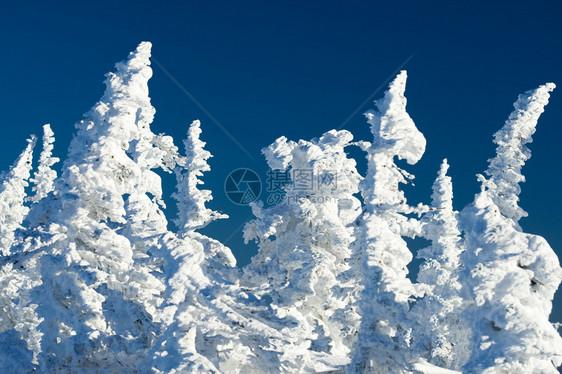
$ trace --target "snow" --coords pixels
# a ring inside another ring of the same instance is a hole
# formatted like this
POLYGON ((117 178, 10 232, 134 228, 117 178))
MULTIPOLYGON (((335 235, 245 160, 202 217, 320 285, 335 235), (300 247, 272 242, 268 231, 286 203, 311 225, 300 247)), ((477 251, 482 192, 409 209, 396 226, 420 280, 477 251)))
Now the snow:
POLYGON ((35 194, 31 197, 31 201, 36 202, 44 198, 50 192, 54 189, 54 180, 56 179, 57 175, 56 171, 52 169, 53 165, 60 161, 57 157, 52 157, 52 152, 54 148, 54 134, 48 123, 43 126, 43 148, 39 160, 39 165, 33 177, 30 181, 34 184, 32 189, 35 194))
POLYGON ((411 164, 417 163, 425 151, 425 139, 406 111, 405 85, 407 72, 402 71, 391 84, 383 99, 375 102, 378 110, 366 112, 374 140, 369 146, 365 145, 368 167, 367 174, 360 186, 365 206, 354 245, 361 260, 360 280, 363 288, 359 300, 361 319, 355 350, 350 368, 351 372, 398 372, 409 364, 412 324, 407 316, 409 312, 409 300, 422 294, 407 276, 408 272, 407 266, 413 257, 403 237, 415 235, 417 220, 409 220, 405 214, 415 210, 407 204, 404 193, 399 189, 399 184, 414 178, 396 166, 394 158, 405 159, 411 164))
POLYGON ((472 332, 466 327, 465 322, 461 317, 465 311, 465 291, 459 278, 463 270, 460 257, 464 249, 457 217, 458 213, 453 210, 453 189, 451 177, 447 176, 448 162, 444 159, 433 186, 431 210, 423 215, 423 236, 432 242, 430 247, 422 249, 418 252, 418 257, 426 259, 420 268, 417 281, 427 287, 425 296, 417 303, 413 309, 415 315, 421 318, 417 323, 413 332, 417 347, 429 347, 427 358, 430 362, 446 368, 460 368, 467 362, 469 349, 468 344, 472 332))
POLYGON ((486 187, 503 215, 512 219, 517 222, 521 217, 526 217, 527 213, 518 206, 518 196, 521 190, 519 183, 526 181, 521 172, 521 168, 530 157, 530 151, 525 145, 532 142, 532 136, 536 129, 537 122, 549 100, 549 94, 556 86, 552 83, 548 83, 519 96, 514 105, 515 110, 510 115, 504 126, 494 136, 494 142, 497 146, 497 156, 489 160, 489 166, 485 173, 491 178, 487 181, 486 187))
POLYGON ((413 373, 416 374, 458 374, 462 372, 456 371, 442 368, 431 364, 424 360, 421 360, 413 364, 413 373))
POLYGON ((211 210, 205 207, 205 203, 212 199, 211 191, 207 190, 198 190, 198 185, 204 183, 199 179, 205 171, 209 171, 210 167, 206 160, 212 156, 211 153, 203 149, 205 143, 198 139, 202 131, 200 127, 200 121, 194 121, 189 128, 187 136, 184 142, 186 155, 184 160, 182 169, 176 170, 177 183, 178 191, 173 196, 178 202, 178 218, 175 223, 180 229, 180 234, 185 234, 192 230, 205 227, 214 220, 228 218, 228 216, 211 210))
POLYGON ((14 231, 20 227, 30 208, 24 205, 26 194, 25 189, 28 185, 28 181, 32 167, 32 160, 33 150, 37 139, 33 135, 28 141, 28 145, 11 168, 9 172, 1 176, 2 179, 0 189, 0 249, 2 254, 7 255, 10 253, 10 249, 14 243, 14 231))
POLYGON ((245 225, 244 239, 257 241, 259 251, 250 264, 239 270, 230 248, 198 230, 226 216, 207 207, 213 192, 200 189, 202 174, 211 170, 199 120, 189 125, 182 154, 170 136, 153 133, 150 128, 155 112, 149 97, 151 43, 143 42, 107 76, 105 93, 76 125, 77 131, 58 176, 53 167, 54 135, 48 124, 43 127, 43 147, 36 170, 32 169, 33 136, 13 167, 1 176, 0 194, 0 372, 157 373, 211 372, 218 373, 334 372, 365 373, 555 373, 562 362, 562 338, 549 320, 553 298, 562 278, 558 257, 543 237, 523 232, 517 221, 526 214, 518 205, 522 166, 530 156, 528 145, 554 86, 550 82, 520 96, 504 127, 495 134, 496 150, 473 202, 459 212, 453 209, 453 182, 444 159, 435 180, 430 204, 409 205, 401 187, 415 177, 395 164, 399 159, 415 165, 425 153, 426 140, 406 110, 406 71, 400 72, 366 115, 373 139, 354 141, 351 132, 331 130, 312 140, 290 140, 283 136, 261 151, 270 169, 292 173, 291 183, 284 187, 285 199, 269 207, 258 201, 252 204, 253 219, 245 225), (407 273, 413 255, 404 238, 421 236, 432 243, 416 254, 423 262, 416 280, 407 273), (368 170, 362 177, 347 150, 358 145, 366 154, 368 170), (160 174, 174 172, 178 186, 173 196, 164 195, 160 174), (163 204, 171 196, 177 200, 176 229, 171 229, 163 204), (303 189, 302 182, 315 182, 303 189))

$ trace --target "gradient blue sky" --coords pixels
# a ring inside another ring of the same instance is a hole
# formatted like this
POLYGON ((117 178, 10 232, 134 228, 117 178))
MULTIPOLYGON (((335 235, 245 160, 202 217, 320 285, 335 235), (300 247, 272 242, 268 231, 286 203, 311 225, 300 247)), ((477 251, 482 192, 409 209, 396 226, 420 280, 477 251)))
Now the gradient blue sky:
MULTIPOLYGON (((361 114, 373 104, 360 105, 403 64, 408 71, 408 111, 426 137, 429 148, 420 163, 406 169, 416 175, 416 187, 407 190, 410 203, 429 202, 432 183, 442 158, 449 158, 455 191, 455 209, 460 209, 472 200, 479 187, 474 174, 483 172, 494 151, 491 135, 503 125, 518 94, 548 81, 560 84, 541 119, 531 148, 533 156, 523 171, 527 177, 520 203, 531 215, 520 222, 526 231, 544 236, 558 253, 562 255, 562 232, 560 226, 562 171, 561 127, 562 115, 562 3, 555 1, 436 2, 314 1, 191 1, 160 3, 143 1, 113 2, 105 1, 67 2, 2 1, 0 15, 0 124, 0 169, 6 170, 21 150, 29 133, 40 135, 42 123, 51 123, 56 136, 55 153, 63 158, 74 130, 73 126, 103 93, 103 75, 145 39, 153 43, 153 57, 225 127, 253 157, 248 157, 217 126, 156 64, 150 85, 152 102, 158 112, 152 130, 169 133, 180 145, 191 120, 201 119, 204 139, 215 157, 211 160, 212 171, 205 176, 206 187, 214 190, 213 207, 231 215, 231 220, 211 225, 206 232, 230 245, 242 265, 248 262, 256 246, 244 246, 238 229, 241 223, 250 218, 250 208, 232 205, 223 192, 224 179, 232 169, 249 166, 265 178, 266 165, 259 151, 283 134, 290 139, 310 139, 339 126, 355 112, 345 126, 358 139, 370 140, 369 129, 361 114)), ((553 319, 562 321, 562 299, 558 294, 553 319)), ((168 177, 165 192, 172 193, 173 185, 168 177)))

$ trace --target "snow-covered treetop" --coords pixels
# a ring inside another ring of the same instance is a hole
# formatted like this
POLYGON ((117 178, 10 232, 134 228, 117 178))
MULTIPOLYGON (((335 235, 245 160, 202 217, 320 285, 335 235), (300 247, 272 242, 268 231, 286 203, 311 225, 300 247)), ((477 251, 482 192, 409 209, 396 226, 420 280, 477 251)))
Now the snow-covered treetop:
POLYGON ((366 114, 368 121, 371 126, 371 131, 374 137, 372 148, 377 152, 382 152, 405 160, 410 164, 414 164, 419 161, 425 151, 426 141, 423 135, 416 127, 413 121, 406 110, 407 99, 404 94, 406 86, 407 75, 406 71, 401 71, 390 85, 383 98, 375 101, 378 111, 369 110, 366 114))
POLYGON ((549 100, 550 93, 556 86, 551 82, 520 95, 514 105, 515 110, 510 115, 504 126, 494 136, 494 141, 497 146, 497 155, 489 161, 489 166, 485 173, 490 177, 485 184, 493 200, 503 215, 517 222, 522 217, 528 216, 526 212, 518 206, 518 196, 521 190, 519 183, 525 181, 525 177, 521 173, 521 168, 532 154, 525 144, 532 142, 532 136, 536 129, 537 122, 549 100))
POLYGON ((83 120, 77 123, 78 132, 72 141, 69 150, 69 155, 63 166, 61 192, 80 196, 78 204, 88 204, 92 216, 101 219, 109 218, 115 222, 124 222, 125 213, 123 195, 135 191, 150 192, 158 201, 161 196, 161 181, 157 174, 144 172, 154 166, 150 148, 144 144, 151 142, 153 135, 147 134, 155 112, 148 95, 148 81, 152 75, 149 61, 151 44, 143 41, 126 61, 117 63, 115 73, 106 74, 106 89, 101 99, 85 115, 83 120))
POLYGON ((359 305, 362 312, 362 320, 358 334, 356 351, 352 359, 351 372, 399 372, 399 367, 404 367, 407 356, 411 354, 410 346, 411 326, 407 317, 411 297, 422 294, 407 276, 408 272, 407 266, 412 259, 412 254, 402 236, 414 236, 420 233, 422 227, 417 219, 408 219, 403 213, 412 213, 415 209, 408 205, 403 191, 399 187, 399 183, 405 183, 414 177, 395 165, 395 158, 404 159, 410 164, 415 164, 422 156, 425 150, 426 141, 406 111, 406 99, 404 95, 407 75, 403 70, 389 86, 382 99, 375 101, 378 111, 368 111, 366 115, 373 137, 372 144, 365 143, 361 145, 367 154, 367 173, 360 186, 365 205, 358 237, 355 244, 359 249, 359 255, 362 256, 363 290, 359 305), (399 351, 405 352, 399 360, 396 356, 399 351))
POLYGON ((181 235, 190 231, 207 226, 211 222, 217 219, 228 218, 228 216, 207 208, 204 204, 212 199, 211 190, 199 190, 197 185, 205 183, 200 178, 205 171, 209 171, 210 167, 207 161, 212 156, 210 152, 204 149, 206 143, 200 140, 200 135, 202 131, 200 127, 200 121, 196 120, 190 126, 184 144, 186 153, 182 169, 176 168, 177 187, 178 191, 172 195, 178 202, 178 217, 175 222, 179 229, 181 235))
POLYGON ((414 177, 394 164, 394 156, 405 160, 410 164, 414 164, 422 157, 425 150, 426 141, 423 135, 418 129, 406 110, 406 99, 404 95, 407 75, 405 71, 401 71, 389 86, 382 99, 375 101, 378 111, 370 110, 365 113, 373 135, 372 143, 365 142, 359 143, 367 153, 368 170, 365 178, 362 182, 361 189, 366 205, 371 206, 369 210, 384 206, 395 205, 398 210, 408 212, 413 209, 406 204, 405 194, 399 189, 399 183, 406 183, 414 177))
MULTIPOLYGON (((360 180, 360 176, 354 172, 352 173, 345 173, 349 170, 354 170, 356 164, 355 160, 344 157, 344 147, 348 146, 353 139, 353 135, 348 131, 344 130, 340 131, 332 130, 327 132, 319 139, 314 139, 311 141, 300 140, 299 142, 289 141, 284 136, 280 137, 272 144, 268 147, 261 150, 264 155, 270 168, 274 170, 277 169, 283 171, 287 170, 289 166, 293 169, 303 169, 312 171, 317 177, 319 173, 330 171, 336 172, 341 171, 338 175, 333 177, 337 179, 339 192, 346 192, 357 188, 356 185, 360 180)), ((327 185, 323 184, 319 184, 313 191, 307 191, 308 193, 321 191, 327 185)))
POLYGON ((141 42, 138 46, 135 51, 130 53, 129 58, 125 61, 119 62, 115 65, 116 72, 107 74, 107 79, 105 83, 107 88, 103 100, 109 97, 114 96, 126 95, 133 99, 133 97, 145 102, 148 92, 148 81, 152 76, 152 70, 150 67, 150 61, 152 44, 149 42, 141 42))
POLYGON ((33 150, 36 143, 36 137, 34 136, 27 140, 28 144, 24 151, 20 155, 8 173, 3 173, 0 188, 0 250, 3 254, 7 255, 14 240, 14 232, 22 223, 29 209, 24 204, 26 193, 25 189, 28 185, 32 163, 33 150))
POLYGON ((41 154, 40 153, 39 165, 31 181, 35 184, 32 188, 35 195, 31 197, 31 201, 36 202, 47 196, 48 193, 52 191, 54 181, 57 175, 56 171, 51 168, 55 163, 60 162, 59 158, 52 156, 53 146, 54 140, 55 142, 54 134, 49 124, 45 124, 43 127, 43 148, 41 154))
MULTIPOLYGON (((15 178, 23 180, 27 180, 29 178, 30 172, 32 168, 32 164, 33 150, 36 144, 36 136, 32 135, 27 141, 27 146, 22 152, 7 173, 2 173, 1 177, 2 179, 0 189, 0 193, 3 193, 9 189, 13 182, 15 178)), ((27 182, 24 184, 27 185, 27 182)))
POLYGON ((431 245, 418 251, 417 257, 426 259, 418 271, 418 282, 428 287, 425 297, 414 307, 415 315, 423 316, 414 329, 418 346, 431 347, 428 357, 432 363, 449 368, 458 368, 467 361, 468 328, 459 322, 459 317, 462 313, 465 303, 461 296, 462 285, 458 278, 462 267, 459 260, 463 247, 456 213, 453 209, 453 196, 452 179, 446 174, 449 166, 444 158, 433 186, 432 207, 423 217, 423 235, 426 239, 431 240, 431 245), (431 316, 428 323, 427 315, 431 316))
POLYGON ((433 185, 432 202, 432 207, 444 209, 452 210, 453 206, 453 193, 452 182, 451 177, 447 175, 447 173, 449 166, 447 159, 444 159, 442 163, 436 179, 433 185))
POLYGON ((135 51, 131 52, 127 60, 116 64, 116 71, 107 73, 105 83, 106 89, 100 101, 85 115, 85 119, 76 124, 79 130, 70 147, 70 156, 81 154, 83 149, 89 147, 92 140, 84 142, 83 136, 87 135, 92 138, 96 135, 100 135, 99 142, 103 145, 111 137, 124 141, 136 139, 139 129, 136 124, 140 122, 144 125, 151 123, 155 110, 150 104, 150 99, 148 95, 148 81, 152 75, 149 59, 150 55, 151 43, 142 41, 135 51), (109 134, 102 133, 109 130, 109 134))
POLYGON ((439 258, 444 261, 455 259, 461 251, 457 243, 460 239, 460 233, 456 213, 453 208, 453 189, 451 177, 447 175, 449 165, 446 158, 444 159, 433 185, 432 201, 431 210, 424 215, 424 237, 433 242, 433 245, 420 251, 417 256, 428 259, 435 258, 439 258))
POLYGON ((262 149, 262 153, 263 153, 265 157, 269 167, 274 170, 280 170, 285 171, 289 166, 289 165, 292 160, 292 150, 295 148, 296 144, 294 141, 289 141, 285 136, 281 136, 272 144, 267 147, 262 149))
POLYGON ((293 184, 285 186, 288 200, 295 199, 293 204, 282 203, 268 209, 268 215, 259 204, 254 204, 253 212, 259 219, 251 222, 246 226, 244 236, 246 241, 260 237, 267 237, 274 234, 277 229, 282 230, 291 215, 290 211, 295 210, 298 217, 305 216, 318 222, 331 219, 344 221, 353 220, 357 213, 359 201, 351 195, 358 192, 358 183, 362 178, 356 170, 356 160, 347 157, 345 147, 350 145, 353 138, 352 134, 346 130, 337 131, 332 130, 323 134, 319 139, 292 141, 283 136, 278 138, 274 143, 262 150, 269 166, 273 170, 285 171, 290 168, 293 172, 293 184), (294 187, 298 180, 300 171, 308 181, 306 188, 294 187), (281 220, 282 215, 288 216, 281 220))

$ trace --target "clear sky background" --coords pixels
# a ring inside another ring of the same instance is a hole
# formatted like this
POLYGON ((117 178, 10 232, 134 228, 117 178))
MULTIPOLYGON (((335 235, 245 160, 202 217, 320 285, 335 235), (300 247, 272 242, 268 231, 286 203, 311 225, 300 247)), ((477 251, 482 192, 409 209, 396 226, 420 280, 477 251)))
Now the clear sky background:
MULTIPOLYGON (((459 210, 472 200, 479 187, 475 175, 486 170, 487 159, 495 154, 491 135, 503 125, 518 94, 549 81, 560 84, 540 120, 531 148, 533 155, 524 170, 528 182, 522 185, 521 206, 530 213, 521 223, 525 231, 544 236, 558 253, 562 254, 561 210, 562 112, 562 5, 559 1, 436 2, 432 1, 196 1, 169 2, 125 1, 118 2, 100 1, 65 2, 2 1, 0 13, 0 126, 0 169, 7 169, 25 145, 25 139, 31 132, 41 136, 41 125, 51 123, 56 139, 55 154, 63 158, 74 131, 73 125, 102 95, 104 75, 143 39, 153 42, 154 74, 150 84, 152 102, 157 111, 152 131, 169 133, 180 145, 190 122, 200 118, 207 147, 215 156, 211 161, 212 171, 205 176, 206 187, 214 191, 212 207, 229 214, 231 219, 210 225, 205 232, 228 244, 243 266, 256 251, 255 245, 244 246, 239 225, 251 218, 250 208, 233 206, 223 191, 224 180, 232 169, 249 167, 265 178, 266 165, 259 151, 283 134, 292 140, 312 138, 343 124, 358 139, 370 140, 370 133, 362 113, 373 106, 369 96, 380 97, 388 82, 401 67, 408 69, 408 111, 428 141, 427 153, 417 165, 405 168, 416 176, 416 186, 406 189, 410 203, 429 202, 431 186, 442 158, 448 157, 454 185, 455 208, 459 210), (248 153, 250 157, 217 126, 216 122, 228 130, 248 153), (185 90, 201 104, 196 105, 185 90)), ((553 320, 562 321, 562 297, 557 295, 553 320)), ((173 192, 173 178, 166 178, 166 193, 173 192)), ((175 213, 171 202, 169 214, 175 213)))

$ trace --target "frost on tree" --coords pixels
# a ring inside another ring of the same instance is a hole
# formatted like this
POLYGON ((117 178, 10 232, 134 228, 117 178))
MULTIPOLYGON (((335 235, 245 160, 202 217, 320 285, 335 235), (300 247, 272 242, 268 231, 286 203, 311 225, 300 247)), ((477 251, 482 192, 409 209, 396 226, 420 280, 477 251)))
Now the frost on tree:
MULTIPOLYGON (((265 308, 255 298, 240 290, 237 284, 230 281, 237 273, 233 268, 236 261, 229 248, 219 242, 195 231, 214 220, 226 217, 209 209, 204 204, 211 199, 211 191, 198 191, 199 177, 210 168, 206 161, 212 155, 202 147, 206 144, 198 139, 201 132, 199 120, 190 126, 185 144, 186 154, 179 161, 176 169, 177 183, 177 192, 173 195, 178 202, 178 236, 170 234, 166 237, 165 268, 167 289, 162 307, 166 330, 156 342, 140 367, 144 369, 152 367, 155 372, 163 373, 176 372, 253 372, 257 370, 272 371, 280 367, 278 349, 271 342, 284 340, 279 332, 260 321, 259 313, 263 313, 265 308)), ((277 343, 281 347, 287 344, 277 343)))
POLYGON ((205 264, 210 272, 217 268, 232 267, 236 265, 236 261, 230 249, 213 239, 200 234, 197 230, 205 227, 215 220, 229 217, 206 207, 206 203, 212 200, 212 194, 210 190, 201 190, 197 187, 203 184, 201 178, 204 172, 211 170, 207 160, 212 157, 211 153, 203 148, 207 144, 200 139, 201 130, 200 121, 196 120, 190 126, 187 133, 187 137, 184 141, 185 155, 179 161, 175 169, 176 179, 176 192, 171 195, 177 202, 178 216, 175 222, 178 229, 178 236, 184 238, 189 237, 196 240, 204 246, 206 260, 205 264))
POLYGON ((28 144, 8 173, 4 173, 0 194, 1 223, 0 228, 0 241, 3 255, 0 260, 0 371, 15 372, 22 370, 32 371, 39 349, 39 335, 36 329, 38 322, 30 296, 29 291, 39 283, 37 279, 37 259, 23 257, 20 248, 16 251, 11 250, 15 240, 14 233, 21 225, 29 209, 24 204, 26 194, 25 189, 28 185, 27 181, 30 176, 33 149, 35 144, 35 137, 28 139, 28 144))
POLYGON ((562 360, 562 339, 548 319, 562 274, 557 256, 542 237, 524 233, 517 222, 525 213, 517 206, 522 165, 530 156, 527 146, 554 85, 548 84, 521 96, 503 129, 496 134, 497 154, 491 161, 475 201, 458 214, 453 209, 451 180, 446 174, 448 165, 444 162, 434 184, 431 207, 409 205, 399 185, 414 178, 395 164, 401 160, 414 165, 424 154, 425 139, 406 112, 405 71, 399 74, 381 100, 376 101, 377 110, 366 113, 374 141, 353 143, 349 131, 329 131, 317 139, 294 142, 282 137, 263 151, 270 168, 292 173, 292 183, 285 188, 286 201, 269 207, 253 204, 254 219, 245 226, 245 240, 258 240, 259 251, 247 268, 238 270, 232 251, 222 243, 197 231, 223 215, 206 207, 212 193, 198 189, 210 155, 203 145, 199 120, 190 125, 183 156, 170 136, 153 134, 150 128, 155 112, 148 94, 150 43, 144 42, 107 76, 105 93, 79 123, 59 177, 52 167, 57 160, 52 154, 54 137, 49 125, 44 126, 43 149, 29 189, 33 140, 8 172, 2 175, 0 198, 0 372, 258 373, 332 371, 391 373, 523 373, 555 373, 562 360), (406 236, 424 236, 432 244, 418 253, 424 261, 415 284, 408 277, 407 266, 413 257, 404 240, 406 236), (359 145, 367 152, 367 172, 364 180, 357 171, 355 160, 346 153, 348 145, 359 145), (164 202, 173 196, 178 202, 177 232, 169 229, 164 202), (178 190, 171 196, 164 195, 160 173, 176 173, 178 190))
POLYGON ((413 219, 409 219, 404 215, 415 211, 406 202, 404 194, 399 188, 399 184, 413 178, 394 163, 395 158, 404 159, 410 164, 414 164, 423 156, 426 141, 406 111, 406 99, 404 95, 406 82, 406 72, 402 71, 390 85, 383 98, 376 101, 377 111, 370 111, 366 113, 374 139, 371 144, 363 144, 367 154, 368 170, 365 178, 361 183, 361 190, 365 204, 359 235, 356 244, 362 257, 363 291, 359 302, 361 321, 357 344, 351 365, 351 372, 399 373, 407 364, 410 347, 411 328, 407 316, 409 308, 408 301, 419 292, 407 277, 407 266, 413 257, 402 236, 419 234, 419 223, 413 219))
POLYGON ((0 189, 0 247, 2 255, 8 255, 14 241, 14 233, 21 225, 29 209, 24 203, 26 195, 25 189, 28 185, 28 181, 32 167, 32 159, 33 151, 36 141, 35 137, 28 139, 28 144, 8 173, 1 176, 2 179, 0 189))
POLYGON ((203 174, 203 172, 211 170, 207 160, 212 156, 210 152, 204 149, 205 142, 201 141, 199 137, 201 133, 200 121, 194 121, 189 128, 187 137, 184 141, 186 155, 184 164, 182 169, 176 169, 177 185, 177 191, 173 196, 178 202, 178 218, 176 222, 181 236, 193 230, 207 226, 211 222, 217 219, 229 217, 205 207, 205 203, 212 200, 211 191, 207 190, 199 190, 198 185, 204 183, 199 179, 203 174))
POLYGON ((519 96, 518 100, 514 104, 515 110, 511 113, 503 128, 494 135, 494 142, 497 146, 497 156, 489 160, 489 166, 485 173, 489 178, 487 182, 487 187, 494 202, 499 208, 502 215, 517 222, 522 217, 528 216, 526 212, 518 206, 520 188, 519 183, 525 181, 525 177, 521 173, 522 167, 531 154, 526 144, 532 142, 532 136, 536 129, 537 122, 549 100, 549 94, 556 86, 552 83, 548 83, 536 89, 519 96))
POLYGON ((49 124, 45 124, 43 127, 43 148, 39 160, 39 165, 31 181, 33 184, 32 190, 34 194, 30 199, 31 201, 36 202, 47 196, 47 194, 53 190, 54 186, 54 182, 57 176, 56 170, 51 169, 53 165, 60 161, 57 157, 53 157, 52 155, 54 139, 54 134, 49 124))
POLYGON ((460 256, 463 250, 456 212, 453 209, 453 189, 451 177, 447 176, 448 164, 446 158, 442 164, 433 186, 432 202, 430 210, 423 216, 423 236, 432 242, 430 246, 419 251, 417 256, 425 260, 420 269, 417 278, 418 282, 425 285, 429 288, 423 298, 415 305, 412 312, 417 319, 413 334, 416 349, 422 352, 426 352, 425 357, 428 361, 441 367, 452 369, 459 369, 468 360, 470 331, 465 324, 464 315, 464 308, 465 304, 463 287, 459 278, 462 271, 460 256))
POLYGON ((30 220, 31 232, 39 238, 32 250, 40 256, 41 285, 34 290, 36 310, 42 321, 38 328, 41 334, 40 370, 47 371, 93 368, 108 369, 117 366, 131 366, 149 348, 157 330, 155 318, 163 286, 146 267, 136 266, 134 249, 129 239, 119 232, 127 223, 124 196, 135 196, 137 189, 147 192, 146 167, 139 158, 133 159, 130 152, 134 146, 143 140, 143 127, 150 122, 154 110, 150 104, 147 83, 152 73, 149 65, 150 43, 141 43, 125 62, 116 64, 116 72, 107 74, 106 90, 102 98, 77 125, 78 132, 70 144, 68 157, 64 163, 61 178, 57 180, 54 192, 34 205, 30 220))
POLYGON ((517 222, 524 212, 517 206, 519 190, 518 182, 524 181, 519 171, 531 154, 524 144, 529 142, 540 114, 547 103, 553 84, 547 84, 520 96, 515 105, 515 110, 510 116, 503 129, 496 134, 497 154, 490 162, 488 170, 489 180, 481 176, 482 190, 476 196, 475 201, 462 212, 462 226, 465 236, 466 254, 464 258, 465 267, 470 275, 467 280, 475 303, 469 307, 467 315, 471 320, 472 335, 470 359, 463 369, 469 372, 486 372, 557 373, 556 367, 562 364, 562 339, 556 329, 549 321, 553 297, 562 279, 562 273, 557 256, 544 239, 540 236, 523 233, 517 222))
POLYGON ((285 352, 285 358, 292 363, 291 370, 326 371, 347 363, 358 325, 358 316, 354 309, 356 305, 353 293, 355 282, 345 279, 345 272, 349 271, 351 254, 350 245, 354 238, 351 225, 360 213, 360 202, 353 194, 357 193, 360 177, 355 168, 355 160, 348 158, 344 150, 351 142, 352 136, 349 132, 331 130, 317 140, 292 142, 283 137, 263 150, 270 168, 282 173, 292 170, 292 184, 286 186, 285 201, 266 209, 260 204, 254 205, 253 210, 257 218, 245 227, 245 240, 256 239, 259 243, 259 251, 245 273, 247 282, 272 298, 272 305, 278 317, 295 321, 295 328, 288 331, 293 346, 285 352))

